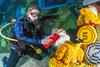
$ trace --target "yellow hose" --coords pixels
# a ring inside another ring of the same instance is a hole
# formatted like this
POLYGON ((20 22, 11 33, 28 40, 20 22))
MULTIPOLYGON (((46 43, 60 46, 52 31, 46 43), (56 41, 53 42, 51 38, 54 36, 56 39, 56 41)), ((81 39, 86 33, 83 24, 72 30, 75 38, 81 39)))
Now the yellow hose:
POLYGON ((19 40, 11 38, 7 37, 6 36, 2 34, 2 30, 6 27, 15 23, 9 23, 1 27, 0 32, 0 36, 5 39, 12 41, 16 41, 17 42, 19 40))

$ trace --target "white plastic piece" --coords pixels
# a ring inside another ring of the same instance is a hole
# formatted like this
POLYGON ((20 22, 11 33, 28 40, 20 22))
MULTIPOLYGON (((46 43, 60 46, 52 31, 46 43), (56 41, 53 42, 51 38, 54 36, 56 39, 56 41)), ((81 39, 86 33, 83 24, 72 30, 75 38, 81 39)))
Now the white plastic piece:
POLYGON ((70 37, 64 30, 62 31, 57 35, 60 35, 60 38, 56 41, 55 45, 58 47, 66 41, 70 41, 70 37))
POLYGON ((96 16, 98 16, 98 12, 96 7, 92 5, 88 5, 89 10, 93 12, 96 16))

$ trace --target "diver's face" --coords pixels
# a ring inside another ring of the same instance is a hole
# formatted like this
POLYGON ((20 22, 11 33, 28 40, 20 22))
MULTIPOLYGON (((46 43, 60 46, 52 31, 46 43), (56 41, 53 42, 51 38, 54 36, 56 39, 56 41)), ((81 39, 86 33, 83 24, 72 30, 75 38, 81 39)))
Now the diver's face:
POLYGON ((41 12, 37 9, 32 9, 28 11, 27 15, 32 22, 33 22, 38 19, 38 17, 40 13, 41 12))

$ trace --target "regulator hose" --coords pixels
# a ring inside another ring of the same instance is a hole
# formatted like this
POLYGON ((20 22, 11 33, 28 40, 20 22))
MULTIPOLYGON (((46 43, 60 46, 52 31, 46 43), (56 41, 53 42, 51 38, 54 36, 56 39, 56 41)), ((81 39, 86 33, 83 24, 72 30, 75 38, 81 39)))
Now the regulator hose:
POLYGON ((0 36, 3 38, 8 40, 17 42, 19 40, 11 38, 10 38, 2 34, 3 29, 15 23, 7 23, 7 24, 1 27, 0 30, 0 36))

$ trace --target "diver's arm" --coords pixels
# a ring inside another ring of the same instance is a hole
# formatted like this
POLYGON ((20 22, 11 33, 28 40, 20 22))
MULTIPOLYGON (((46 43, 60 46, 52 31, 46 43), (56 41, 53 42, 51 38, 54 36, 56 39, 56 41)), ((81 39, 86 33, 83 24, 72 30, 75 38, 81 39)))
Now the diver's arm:
POLYGON ((23 30, 23 28, 24 24, 22 23, 16 23, 14 27, 16 38, 21 41, 30 43, 35 44, 41 44, 41 39, 34 38, 30 38, 24 35, 23 30))

